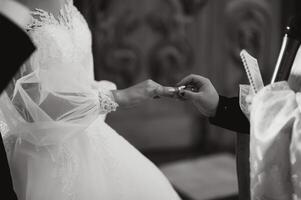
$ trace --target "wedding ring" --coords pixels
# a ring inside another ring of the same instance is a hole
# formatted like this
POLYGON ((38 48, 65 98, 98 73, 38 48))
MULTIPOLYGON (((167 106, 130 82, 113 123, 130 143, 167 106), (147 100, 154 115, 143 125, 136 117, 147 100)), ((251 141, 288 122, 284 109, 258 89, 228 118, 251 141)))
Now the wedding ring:
POLYGON ((181 86, 176 89, 179 91, 180 93, 180 91, 185 89, 187 87, 185 86, 181 86))
POLYGON ((180 97, 182 96, 181 93, 186 87, 187 86, 179 86, 181 87, 177 87, 176 90, 175 94, 180 97))

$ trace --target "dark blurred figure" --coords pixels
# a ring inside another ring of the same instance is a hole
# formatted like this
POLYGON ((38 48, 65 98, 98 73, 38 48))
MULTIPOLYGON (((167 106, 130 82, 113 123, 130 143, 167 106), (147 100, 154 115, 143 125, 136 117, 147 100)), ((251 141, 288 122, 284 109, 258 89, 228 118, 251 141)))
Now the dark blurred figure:
MULTIPOLYGON (((0 84, 0 92, 2 92, 24 61, 32 54, 34 50, 34 46, 25 32, 25 31, 20 28, 21 26, 25 26, 30 16, 29 11, 24 7, 18 3, 14 1, 10 0, 0 0, 0 57, 1 63, 0 84)), ((2 186, 1 190, 0 199, 17 200, 16 194, 13 189, 11 177, 5 150, 4 147, 2 137, 0 137, 0 185, 2 186)))

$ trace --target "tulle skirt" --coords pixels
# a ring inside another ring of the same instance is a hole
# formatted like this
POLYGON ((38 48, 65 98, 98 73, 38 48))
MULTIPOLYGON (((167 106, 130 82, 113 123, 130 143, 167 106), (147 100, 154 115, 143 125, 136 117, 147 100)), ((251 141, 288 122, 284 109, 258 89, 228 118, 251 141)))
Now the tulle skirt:
POLYGON ((62 144, 51 146, 43 146, 39 147, 21 139, 11 138, 5 139, 6 144, 10 144, 9 159, 15 190, 19 200, 176 200, 180 199, 165 176, 161 173, 159 169, 105 123, 101 116, 96 121, 91 124, 86 130, 73 136, 62 144))

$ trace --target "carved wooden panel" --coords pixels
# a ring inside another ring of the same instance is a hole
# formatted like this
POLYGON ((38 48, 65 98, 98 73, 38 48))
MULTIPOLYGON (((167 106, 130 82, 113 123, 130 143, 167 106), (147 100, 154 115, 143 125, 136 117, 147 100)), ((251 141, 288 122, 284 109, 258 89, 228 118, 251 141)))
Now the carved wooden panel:
MULTIPOLYGON (((239 59, 239 50, 245 48, 258 58, 265 80, 269 81, 275 60, 278 53, 280 35, 280 0, 150 0, 77 0, 77 4, 86 16, 92 29, 94 40, 94 49, 96 78, 111 80, 118 84, 119 88, 123 88, 148 78, 152 78, 162 84, 173 85, 184 76, 191 73, 195 73, 209 77, 217 88, 220 93, 226 95, 237 95, 239 83, 246 83, 246 77, 239 59)), ((234 135, 222 129, 209 126, 206 120, 201 118, 195 108, 191 105, 175 101, 162 100, 158 102, 149 102, 134 109, 120 111, 109 116, 109 123, 140 149, 149 150, 167 148, 187 148, 198 145, 206 138, 224 148, 233 149, 234 135)))
MULTIPOLYGON (((194 36, 194 44, 198 44, 196 47, 196 62, 199 67, 199 74, 210 77, 220 94, 227 96, 237 96, 239 91, 239 84, 248 83, 245 72, 239 57, 240 50, 244 48, 258 58, 261 69, 265 82, 269 82, 278 54, 280 43, 280 0, 275 1, 267 0, 213 0, 208 2, 207 6, 203 10, 198 19, 198 24, 195 28, 197 33, 194 36)), ((227 144, 230 148, 234 141, 234 134, 219 128, 214 127, 210 127, 208 136, 209 140, 222 145, 227 144)))

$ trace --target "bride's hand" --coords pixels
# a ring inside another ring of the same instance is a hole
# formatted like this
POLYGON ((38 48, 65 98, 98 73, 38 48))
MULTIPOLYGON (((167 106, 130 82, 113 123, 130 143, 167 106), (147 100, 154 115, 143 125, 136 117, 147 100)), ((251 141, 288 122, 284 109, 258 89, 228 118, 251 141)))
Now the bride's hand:
POLYGON ((122 90, 118 90, 112 91, 114 97, 116 102, 121 106, 124 107, 131 107, 143 102, 146 100, 154 98, 166 97, 170 97, 174 95, 176 90, 174 89, 176 88, 169 87, 165 87, 151 80, 147 80, 131 87, 122 90))

